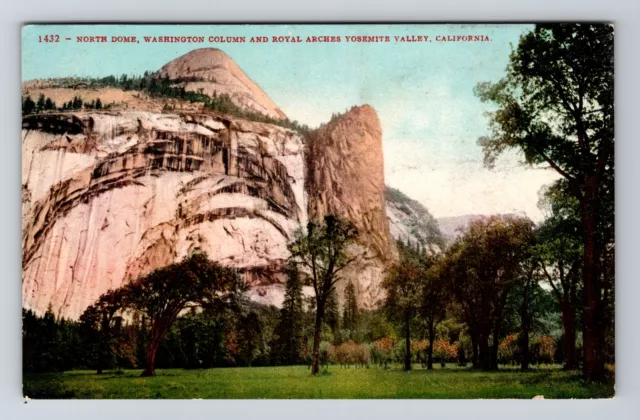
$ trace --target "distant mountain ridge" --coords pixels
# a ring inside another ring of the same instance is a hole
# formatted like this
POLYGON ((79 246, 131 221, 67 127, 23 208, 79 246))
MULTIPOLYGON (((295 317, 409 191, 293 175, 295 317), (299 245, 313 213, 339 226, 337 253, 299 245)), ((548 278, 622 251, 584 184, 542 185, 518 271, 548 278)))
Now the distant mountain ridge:
POLYGON ((389 221, 390 232, 392 237, 403 242, 409 242, 429 251, 430 253, 434 253, 444 250, 446 243, 445 239, 436 220, 422 204, 396 189, 386 186, 385 191, 387 210, 387 217, 389 221))

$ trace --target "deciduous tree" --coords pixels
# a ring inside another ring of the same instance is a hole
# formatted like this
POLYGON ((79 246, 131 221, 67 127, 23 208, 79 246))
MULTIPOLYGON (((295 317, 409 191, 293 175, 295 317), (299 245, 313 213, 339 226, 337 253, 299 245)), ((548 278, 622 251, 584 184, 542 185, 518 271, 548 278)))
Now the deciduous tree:
POLYGON ((499 108, 490 115, 491 135, 478 139, 485 152, 485 163, 492 165, 498 155, 508 148, 515 148, 523 152, 526 159, 531 165, 547 165, 564 178, 572 195, 578 200, 582 222, 584 306, 584 353, 583 374, 587 380, 604 380, 604 354, 603 349, 606 312, 614 282, 603 279, 603 254, 610 253, 613 231, 614 116, 613 85, 614 76, 613 45, 613 26, 606 24, 545 24, 536 26, 534 30, 522 36, 517 48, 511 55, 506 77, 496 83, 481 83, 476 88, 476 93, 482 100, 494 103, 499 108))
POLYGON ((125 296, 125 307, 143 314, 149 320, 150 330, 146 353, 146 363, 142 376, 154 376, 156 355, 164 337, 179 314, 187 308, 200 306, 207 310, 224 305, 242 308, 246 287, 235 269, 221 266, 209 260, 205 253, 195 253, 179 262, 155 270, 148 275, 124 286, 122 292, 125 296))
POLYGON ((392 266, 382 284, 386 294, 384 305, 390 317, 401 322, 405 344, 404 370, 411 371, 411 325, 418 313, 424 299, 423 291, 426 275, 426 271, 417 254, 408 246, 404 246, 399 241, 398 246, 400 254, 399 262, 392 266))
POLYGON ((350 223, 330 215, 325 217, 324 222, 319 224, 311 222, 307 225, 306 231, 297 231, 294 240, 289 247, 293 261, 308 270, 310 277, 310 281, 314 291, 316 312, 312 357, 312 374, 316 375, 319 371, 319 348, 327 301, 334 291, 336 283, 340 280, 340 273, 357 258, 349 255, 347 248, 355 239, 357 235, 356 228, 350 223))
POLYGON ((451 290, 462 309, 473 342, 474 360, 481 369, 498 369, 497 353, 507 299, 512 287, 516 284, 522 268, 522 263, 528 255, 533 235, 532 231, 533 225, 530 220, 511 216, 494 216, 472 222, 467 231, 448 249, 443 269, 451 290))

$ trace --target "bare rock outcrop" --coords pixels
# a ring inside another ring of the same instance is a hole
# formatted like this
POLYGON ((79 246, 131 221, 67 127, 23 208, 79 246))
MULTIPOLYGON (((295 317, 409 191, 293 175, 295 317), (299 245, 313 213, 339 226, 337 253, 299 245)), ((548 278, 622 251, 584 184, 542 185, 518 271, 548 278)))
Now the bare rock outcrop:
POLYGON ((405 243, 409 243, 413 246, 432 254, 440 252, 444 250, 446 246, 444 237, 439 228, 438 222, 421 203, 410 198, 400 191, 387 186, 386 189, 386 208, 387 216, 389 221, 390 233, 392 237, 405 243))
MULTIPOLYGON (((359 231, 358 241, 348 251, 359 259, 341 275, 355 283, 360 307, 374 308, 383 296, 381 285, 387 267, 398 258, 393 237, 410 234, 428 241, 424 230, 414 231, 423 210, 412 204, 407 214, 404 202, 385 200, 384 169, 381 126, 375 111, 369 106, 355 107, 302 138, 297 132, 272 124, 261 123, 209 110, 176 98, 152 97, 113 90, 110 94, 129 95, 121 108, 106 110, 47 112, 22 117, 22 220, 23 306, 42 314, 50 305, 57 315, 75 319, 103 293, 153 270, 176 261, 196 250, 204 250, 216 262, 240 269, 255 301, 279 306, 283 299, 284 267, 289 254, 287 247, 295 230, 330 213, 351 221, 359 231)), ((239 108, 280 119, 287 117, 225 53, 216 49, 198 49, 176 59, 155 73, 160 77, 167 77, 188 90, 228 95, 239 108)), ((55 81, 24 84, 31 89, 49 89, 47 95, 80 95, 81 90, 55 87, 55 81)), ((338 284, 340 298, 346 281, 338 284)))
POLYGON ((279 119, 288 118, 285 114, 267 95, 259 86, 255 84, 227 54, 217 48, 202 48, 190 52, 168 63, 157 72, 160 77, 167 77, 173 80, 178 80, 187 91, 200 91, 211 96, 215 91, 218 95, 227 94, 238 107, 279 119))
POLYGON ((261 300, 279 302, 282 264, 288 255, 286 245, 293 231, 307 220, 304 187, 303 143, 296 133, 277 126, 210 114, 163 114, 140 112, 95 112, 33 115, 23 118, 23 204, 23 306, 41 313, 50 305, 58 316, 76 318, 101 294, 151 270, 176 261, 195 249, 204 250, 216 261, 242 269, 249 286, 261 288, 261 300))
MULTIPOLYGON (((386 212, 382 134, 380 123, 375 110, 367 105, 359 107, 355 107, 343 115, 335 117, 328 123, 310 135, 306 145, 308 212, 310 220, 320 221, 328 214, 336 215, 353 223, 359 231, 358 243, 350 252, 361 257, 342 276, 354 280, 359 298, 359 303, 363 308, 376 306, 382 296, 381 284, 386 266, 396 258, 396 250, 390 234, 386 212)), ((338 286, 339 291, 345 286, 344 282, 338 286)))

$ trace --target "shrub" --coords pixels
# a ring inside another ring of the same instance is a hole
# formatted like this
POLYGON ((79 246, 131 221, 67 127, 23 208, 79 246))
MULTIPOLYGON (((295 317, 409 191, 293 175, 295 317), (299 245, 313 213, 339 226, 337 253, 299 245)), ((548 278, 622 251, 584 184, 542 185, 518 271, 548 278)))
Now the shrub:
POLYGON ((375 341, 372 346, 372 350, 371 354, 373 362, 378 364, 381 366, 387 367, 388 363, 392 362, 393 358, 394 350, 398 342, 394 337, 390 337, 387 336, 375 341))
POLYGON ((370 351, 367 346, 357 343, 352 340, 349 340, 335 348, 335 362, 343 366, 350 365, 368 365, 370 358, 370 351))
POLYGON ((498 352, 499 358, 502 363, 514 363, 517 356, 519 352, 518 339, 518 334, 510 334, 499 344, 498 348, 498 352))
POLYGON ((329 362, 335 357, 335 351, 333 345, 326 341, 321 341, 319 345, 319 359, 320 365, 324 365, 328 369, 329 362))
POLYGON ((457 347, 446 340, 439 340, 434 342, 433 349, 433 353, 435 358, 440 361, 442 367, 444 367, 446 362, 455 361, 458 355, 457 347))
POLYGON ((538 359, 540 363, 552 363, 554 360, 554 355, 556 350, 556 346, 554 341, 552 337, 548 336, 542 336, 537 340, 538 346, 538 359))
POLYGON ((412 357, 414 357, 418 356, 427 349, 428 345, 428 340, 425 339, 420 341, 416 340, 412 340, 410 345, 411 347, 411 353, 412 357))
POLYGON ((455 343, 457 350, 458 355, 457 360, 459 366, 467 366, 468 358, 472 356, 473 352, 471 337, 465 333, 461 333, 457 342, 455 343))

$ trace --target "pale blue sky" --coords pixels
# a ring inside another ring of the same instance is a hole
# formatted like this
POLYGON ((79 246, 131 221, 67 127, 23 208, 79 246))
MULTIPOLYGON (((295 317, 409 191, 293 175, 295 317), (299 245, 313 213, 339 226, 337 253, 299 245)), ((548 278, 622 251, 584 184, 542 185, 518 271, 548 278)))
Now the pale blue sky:
POLYGON ((483 113, 490 109, 473 95, 473 88, 479 81, 496 81, 504 75, 512 45, 517 45, 519 36, 533 26, 527 25, 451 25, 192 25, 72 25, 28 26, 23 29, 22 75, 24 80, 68 76, 104 76, 112 74, 140 74, 147 70, 154 71, 173 59, 195 48, 214 47, 222 49, 272 98, 290 118, 315 126, 329 119, 332 113, 345 111, 353 105, 368 103, 378 111, 383 130, 386 181, 426 205, 436 217, 481 213, 524 212, 537 221, 542 217, 536 206, 538 188, 556 178, 547 171, 527 169, 518 164, 518 156, 513 154, 500 160, 497 170, 489 171, 482 167, 482 151, 475 143, 478 137, 487 133, 487 121, 483 113), (134 35, 138 37, 158 35, 205 36, 247 36, 299 35, 303 36, 342 35, 342 43, 184 44, 141 43, 137 44, 80 44, 75 42, 76 35, 134 35), (487 35, 491 42, 435 42, 436 35, 487 35), (390 35, 392 43, 346 43, 346 35, 390 35), (398 43, 392 40, 394 35, 428 35, 433 42, 421 43, 398 43), (59 34, 62 40, 59 44, 38 43, 38 35, 59 34), (70 36, 74 41, 63 41, 70 36))

